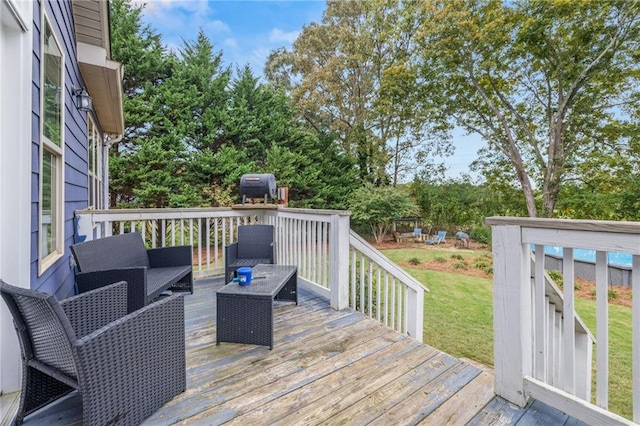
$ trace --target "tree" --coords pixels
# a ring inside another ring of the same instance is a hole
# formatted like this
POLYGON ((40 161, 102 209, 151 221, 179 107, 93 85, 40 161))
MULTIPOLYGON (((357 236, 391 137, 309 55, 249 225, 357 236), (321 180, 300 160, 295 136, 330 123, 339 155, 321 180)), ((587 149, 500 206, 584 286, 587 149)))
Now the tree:
MULTIPOLYGON (((148 25, 143 25, 141 19, 142 7, 136 7, 128 0, 114 0, 110 2, 111 22, 111 51, 113 59, 125 63, 123 79, 125 131, 122 140, 110 148, 110 182, 111 206, 139 202, 134 190, 139 186, 136 170, 142 161, 138 156, 141 152, 140 147, 150 135, 152 124, 157 121, 161 103, 158 90, 169 74, 170 70, 162 44, 160 35, 148 25)), ((165 165, 171 168, 171 163, 165 165)))
POLYGON ((177 190, 175 198, 183 201, 185 207, 230 205, 230 192, 232 188, 226 189, 222 182, 224 178, 230 176, 224 172, 232 172, 231 176, 252 166, 246 159, 246 154, 238 150, 228 151, 223 149, 227 144, 226 124, 231 120, 232 113, 228 109, 230 96, 227 90, 231 80, 231 70, 223 65, 222 52, 217 51, 201 29, 194 41, 184 40, 178 55, 172 57, 172 72, 163 85, 161 90, 163 102, 161 120, 156 121, 153 128, 165 135, 174 135, 173 140, 179 145, 172 148, 183 160, 173 173, 179 175, 183 186, 177 190), (221 160, 229 161, 229 165, 223 164, 221 160))
POLYGON ((290 90, 295 104, 309 124, 317 131, 337 135, 342 151, 354 158, 362 181, 380 184, 388 182, 388 170, 394 185, 408 168, 407 163, 414 163, 419 151, 424 155, 439 146, 435 141, 443 141, 432 132, 426 132, 428 121, 419 116, 425 109, 417 111, 412 106, 414 81, 416 77, 409 54, 414 32, 419 25, 415 15, 402 13, 399 0, 329 1, 321 24, 313 23, 304 29, 295 42, 292 51, 281 49, 272 54, 267 63, 266 74, 272 84, 278 84, 290 90), (434 136, 428 145, 427 134, 434 136))
POLYGON ((482 225, 486 216, 503 215, 519 216, 526 213, 522 193, 512 188, 500 188, 490 187, 486 184, 475 184, 467 180, 449 180, 437 182, 421 176, 417 176, 411 186, 410 190, 421 210, 423 219, 431 226, 437 229, 462 229, 468 232, 478 226, 482 225))
POLYGON ((227 142, 225 132, 221 131, 229 119, 229 96, 228 89, 231 79, 231 69, 223 66, 222 51, 216 51, 204 32, 200 30, 195 41, 184 40, 179 50, 179 56, 173 56, 172 74, 162 87, 163 100, 162 111, 165 118, 161 123, 163 131, 172 130, 181 135, 182 143, 191 149, 200 150, 209 149, 215 151, 227 142))
POLYGON ((398 188, 388 187, 377 187, 367 183, 364 187, 358 189, 352 193, 349 204, 353 220, 357 222, 365 223, 369 225, 377 243, 381 243, 386 235, 394 220, 416 215, 418 211, 418 207, 408 194, 398 188))
POLYGON ((584 153, 599 149, 607 140, 615 145, 628 142, 624 135, 615 131, 628 124, 640 105, 637 89, 639 82, 640 2, 623 0, 573 2, 538 0, 507 2, 499 0, 438 0, 422 3, 423 24, 419 39, 423 95, 429 99, 428 104, 438 103, 457 125, 482 136, 489 145, 478 165, 486 175, 502 179, 515 179, 523 190, 529 216, 553 216, 562 185, 578 171, 576 166, 585 160, 584 153), (541 206, 536 205, 535 188, 541 192, 541 206), (511 171, 496 169, 506 163, 511 171))
POLYGON ((340 153, 330 135, 322 134, 317 135, 308 133, 300 138, 296 146, 289 147, 274 143, 267 151, 266 158, 266 170, 275 175, 279 186, 289 186, 289 198, 291 207, 330 209, 346 209, 348 200, 352 192, 361 186, 357 171, 350 157, 340 153))
POLYGON ((229 206, 239 199, 237 188, 242 173, 275 173, 279 184, 290 186, 291 205, 321 208, 344 208, 349 193, 360 185, 353 160, 339 149, 331 133, 311 131, 301 119, 285 91, 259 82, 249 67, 237 68, 237 75, 222 65, 222 53, 216 51, 202 30, 194 41, 184 40, 178 54, 167 54, 161 47, 160 37, 149 27, 142 26, 140 18, 143 9, 134 7, 129 0, 114 0, 112 13, 114 57, 134 65, 125 67, 125 114, 127 125, 125 137, 112 151, 111 161, 113 202, 123 207, 160 207, 229 206))

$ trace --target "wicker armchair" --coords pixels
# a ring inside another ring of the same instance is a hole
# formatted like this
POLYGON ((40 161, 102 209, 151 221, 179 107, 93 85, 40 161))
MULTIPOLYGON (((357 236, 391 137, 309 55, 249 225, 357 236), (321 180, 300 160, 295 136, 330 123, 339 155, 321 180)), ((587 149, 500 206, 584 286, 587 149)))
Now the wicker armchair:
POLYGON ((80 393, 83 407, 83 425, 134 425, 139 423, 172 398, 186 389, 184 313, 184 302, 181 294, 167 297, 127 315, 127 282, 120 282, 59 301, 52 295, 12 286, 0 281, 0 291, 13 317, 21 348, 23 370, 20 403, 14 424, 20 425, 25 416, 75 390, 80 393))
POLYGON ((237 231, 238 237, 237 242, 230 244, 225 247, 225 282, 231 281, 233 275, 236 270, 241 267, 252 267, 258 264, 274 264, 274 227, 271 225, 248 225, 246 226, 238 226, 237 231))

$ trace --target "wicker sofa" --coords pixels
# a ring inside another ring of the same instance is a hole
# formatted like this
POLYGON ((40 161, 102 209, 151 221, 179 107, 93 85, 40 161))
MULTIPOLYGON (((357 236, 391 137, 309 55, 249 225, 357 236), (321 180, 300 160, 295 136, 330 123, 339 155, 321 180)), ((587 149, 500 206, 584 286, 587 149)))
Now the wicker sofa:
POLYGON ((174 295, 160 300, 127 315, 127 283, 119 282, 60 301, 53 295, 9 285, 0 280, 0 292, 12 315, 20 343, 22 359, 22 389, 18 411, 13 423, 21 424, 24 417, 76 390, 81 395, 84 425, 137 425, 168 401, 186 389, 184 302, 182 295, 174 295))
POLYGON ((71 246, 71 250, 79 271, 76 275, 78 294, 119 281, 129 282, 128 312, 132 312, 148 304, 166 290, 193 292, 192 263, 192 246, 183 246, 147 249, 140 233, 127 233, 79 243, 71 246))

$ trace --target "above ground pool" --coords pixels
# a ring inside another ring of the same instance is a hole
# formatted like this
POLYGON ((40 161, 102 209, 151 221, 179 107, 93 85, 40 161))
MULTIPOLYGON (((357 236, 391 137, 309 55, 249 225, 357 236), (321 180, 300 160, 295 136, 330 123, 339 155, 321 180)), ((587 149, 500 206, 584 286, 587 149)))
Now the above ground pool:
MULTIPOLYGON (((607 255, 609 265, 615 265, 625 267, 632 267, 632 255, 628 253, 608 252, 607 255)), ((583 249, 574 249, 574 259, 584 261, 595 263, 595 250, 583 249)), ((563 248, 558 246, 545 246, 545 253, 561 258, 563 255, 563 248)), ((534 249, 533 245, 531 249, 534 249)))

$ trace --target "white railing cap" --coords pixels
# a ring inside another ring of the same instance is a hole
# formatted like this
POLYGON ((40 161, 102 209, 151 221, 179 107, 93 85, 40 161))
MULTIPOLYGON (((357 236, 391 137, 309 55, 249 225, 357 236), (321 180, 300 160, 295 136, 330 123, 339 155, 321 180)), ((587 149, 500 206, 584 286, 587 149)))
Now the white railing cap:
POLYGON ((485 224, 498 226, 513 225, 524 227, 552 229, 617 233, 640 234, 640 222, 618 221, 585 220, 567 219, 509 217, 494 216, 485 218, 485 224))
POLYGON ((350 216, 351 212, 347 210, 341 210, 319 209, 314 209, 296 208, 286 207, 280 206, 278 209, 279 211, 295 213, 315 214, 322 215, 329 215, 350 216))
MULTIPOLYGON (((231 207, 206 207, 184 208, 151 208, 129 209, 107 209, 103 210, 89 209, 76 210, 74 214, 98 214, 102 215, 143 214, 155 214, 178 215, 185 213, 226 212, 240 210, 244 212, 250 212, 254 214, 259 212, 263 213, 266 209, 258 207, 254 208, 250 205, 246 205, 241 209, 235 209, 231 207)), ((295 213, 323 215, 329 215, 350 216, 351 212, 347 210, 313 209, 295 208, 279 206, 275 210, 284 212, 295 213)))
POLYGON ((418 280, 402 269, 396 264, 390 260, 382 253, 369 244, 365 239, 352 230, 350 230, 350 244, 357 250, 358 250, 367 256, 376 263, 384 267, 393 276, 400 280, 410 288, 416 291, 422 290, 423 291, 429 292, 428 288, 418 280))

